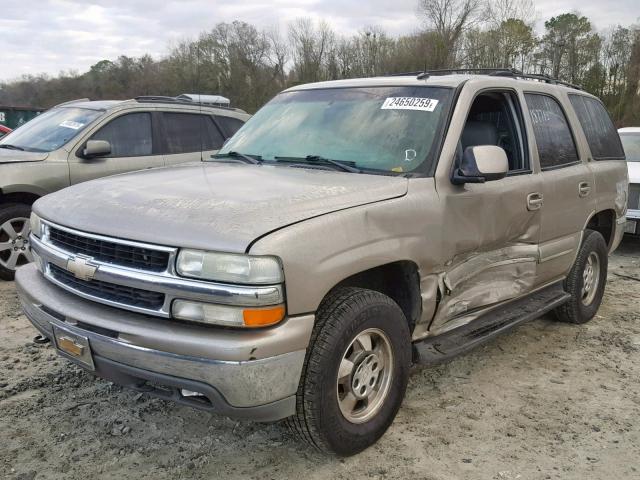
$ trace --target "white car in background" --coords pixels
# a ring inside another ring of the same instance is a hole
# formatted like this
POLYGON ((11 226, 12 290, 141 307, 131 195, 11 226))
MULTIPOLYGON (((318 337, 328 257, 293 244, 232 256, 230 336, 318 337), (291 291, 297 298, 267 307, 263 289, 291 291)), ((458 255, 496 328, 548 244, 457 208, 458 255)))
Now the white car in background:
POLYGON ((640 127, 630 127, 626 128, 622 128, 618 130, 625 151, 628 168, 629 182, 629 198, 627 216, 628 221, 626 231, 627 233, 640 234, 640 135, 640 127))

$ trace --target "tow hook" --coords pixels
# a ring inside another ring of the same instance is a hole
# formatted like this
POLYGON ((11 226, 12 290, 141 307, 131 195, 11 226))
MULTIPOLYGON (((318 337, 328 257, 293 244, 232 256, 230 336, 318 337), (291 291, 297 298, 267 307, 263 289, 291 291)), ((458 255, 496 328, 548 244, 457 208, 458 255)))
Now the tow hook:
POLYGON ((50 342, 50 339, 47 337, 40 334, 38 335, 36 335, 33 339, 33 343, 38 344, 46 344, 50 342))

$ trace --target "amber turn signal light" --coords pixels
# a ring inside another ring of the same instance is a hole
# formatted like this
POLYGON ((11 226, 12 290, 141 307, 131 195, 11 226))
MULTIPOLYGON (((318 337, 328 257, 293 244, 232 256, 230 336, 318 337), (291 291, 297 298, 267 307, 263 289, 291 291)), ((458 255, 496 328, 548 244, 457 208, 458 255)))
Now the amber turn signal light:
POLYGON ((281 321, 285 315, 285 308, 282 304, 278 306, 258 309, 244 309, 243 312, 244 325, 247 327, 261 327, 275 324, 281 321))

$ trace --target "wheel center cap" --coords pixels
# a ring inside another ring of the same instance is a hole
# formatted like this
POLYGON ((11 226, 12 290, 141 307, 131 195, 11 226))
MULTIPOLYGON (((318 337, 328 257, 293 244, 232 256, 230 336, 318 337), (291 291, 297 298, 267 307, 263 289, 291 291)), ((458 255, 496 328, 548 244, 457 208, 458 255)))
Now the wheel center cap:
POLYGON ((378 356, 374 353, 370 353, 364 357, 356 368, 353 375, 351 384, 352 390, 356 397, 360 399, 368 397, 371 393, 377 381, 380 371, 380 362, 378 356))

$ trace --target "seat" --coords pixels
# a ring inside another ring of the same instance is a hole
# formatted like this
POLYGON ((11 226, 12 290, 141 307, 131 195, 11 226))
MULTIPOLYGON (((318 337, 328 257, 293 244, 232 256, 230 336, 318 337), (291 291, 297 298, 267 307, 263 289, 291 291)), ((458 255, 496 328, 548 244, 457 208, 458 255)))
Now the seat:
POLYGON ((469 120, 466 123, 461 136, 461 144, 463 151, 469 146, 488 145, 499 145, 499 135, 496 125, 491 122, 469 120))

